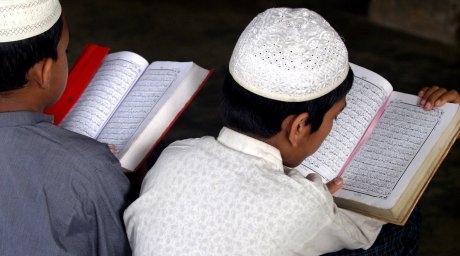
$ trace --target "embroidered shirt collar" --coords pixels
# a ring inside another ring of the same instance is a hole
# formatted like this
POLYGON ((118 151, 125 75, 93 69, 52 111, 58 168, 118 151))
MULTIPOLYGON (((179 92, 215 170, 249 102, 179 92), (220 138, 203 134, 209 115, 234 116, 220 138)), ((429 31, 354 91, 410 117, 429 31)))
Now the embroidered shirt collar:
POLYGON ((237 151, 263 159, 271 164, 273 164, 277 170, 283 171, 283 166, 280 151, 276 148, 266 143, 243 134, 226 127, 223 127, 220 132, 217 140, 224 145, 237 151))

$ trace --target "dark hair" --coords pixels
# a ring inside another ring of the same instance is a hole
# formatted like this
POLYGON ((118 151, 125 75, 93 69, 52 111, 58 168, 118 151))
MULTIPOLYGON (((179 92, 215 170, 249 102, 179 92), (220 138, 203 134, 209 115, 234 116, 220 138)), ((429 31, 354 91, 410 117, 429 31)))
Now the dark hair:
POLYGON ((56 60, 58 55, 57 48, 59 42, 62 34, 63 24, 62 15, 55 24, 48 30, 36 36, 18 41, 0 43, 0 92, 13 90, 21 88, 27 83, 26 76, 28 70, 36 64, 44 59, 49 58, 56 60))
POLYGON ((353 83, 353 71, 350 69, 346 78, 339 86, 330 92, 323 96, 309 101, 299 102, 286 102, 269 99, 255 94, 245 89, 235 81, 228 71, 226 75, 223 87, 221 104, 220 109, 223 124, 228 127, 238 131, 266 138, 270 138, 280 131, 282 122, 286 117, 292 114, 299 114, 303 112, 309 112, 309 117, 306 123, 307 125, 311 124, 312 132, 317 131, 321 125, 325 114, 329 111, 334 104, 345 96, 350 90, 353 83))

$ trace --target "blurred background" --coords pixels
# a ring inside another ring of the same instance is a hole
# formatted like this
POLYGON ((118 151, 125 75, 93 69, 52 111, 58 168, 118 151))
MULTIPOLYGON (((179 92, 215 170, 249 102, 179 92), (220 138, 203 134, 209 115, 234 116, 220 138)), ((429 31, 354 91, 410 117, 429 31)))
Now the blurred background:
MULTIPOLYGON (((217 111, 220 89, 233 47, 244 28, 257 14, 270 7, 304 7, 315 11, 327 19, 343 38, 349 50, 350 61, 379 73, 391 83, 395 90, 415 94, 422 86, 439 85, 453 89, 460 90, 460 0, 318 0, 288 1, 252 0, 213 1, 143 0, 81 0, 77 1, 61 0, 71 33, 69 49, 69 66, 73 65, 86 44, 94 43, 110 47, 113 52, 124 50, 137 52, 150 61, 160 60, 193 61, 205 68, 215 68, 215 72, 194 101, 179 119, 150 158, 151 165, 162 148, 177 139, 217 134, 221 127, 217 111)), ((423 218, 423 227, 419 255, 457 255, 460 250, 459 238, 460 222, 460 213, 457 209, 460 202, 460 143, 457 141, 423 195, 420 202, 423 218)))

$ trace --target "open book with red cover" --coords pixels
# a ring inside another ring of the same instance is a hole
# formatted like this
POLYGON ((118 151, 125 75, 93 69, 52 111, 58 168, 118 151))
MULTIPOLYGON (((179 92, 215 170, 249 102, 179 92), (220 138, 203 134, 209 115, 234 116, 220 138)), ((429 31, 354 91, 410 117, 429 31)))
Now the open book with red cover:
POLYGON ((169 130, 181 114, 208 80, 214 69, 205 69, 192 62, 157 61, 150 63, 138 54, 126 51, 111 53, 109 48, 92 44, 87 46, 70 71, 67 86, 62 96, 57 103, 44 111, 48 114, 53 115, 55 124, 105 143, 115 145, 117 149, 116 155, 125 169, 132 172, 138 167, 169 130))

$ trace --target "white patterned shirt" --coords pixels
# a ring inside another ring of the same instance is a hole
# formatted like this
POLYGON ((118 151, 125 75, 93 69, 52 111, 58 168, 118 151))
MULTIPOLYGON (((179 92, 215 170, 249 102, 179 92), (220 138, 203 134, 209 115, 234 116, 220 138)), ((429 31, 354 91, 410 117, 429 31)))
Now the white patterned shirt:
POLYGON ((309 181, 293 168, 286 175, 279 150, 265 143, 224 127, 217 138, 207 137, 177 141, 168 146, 146 176, 142 186, 140 197, 125 211, 124 218, 128 236, 134 255, 229 255, 233 256, 244 255, 316 255, 345 248, 367 248, 373 243, 380 230, 383 223, 336 207, 332 197, 317 175, 309 181))

